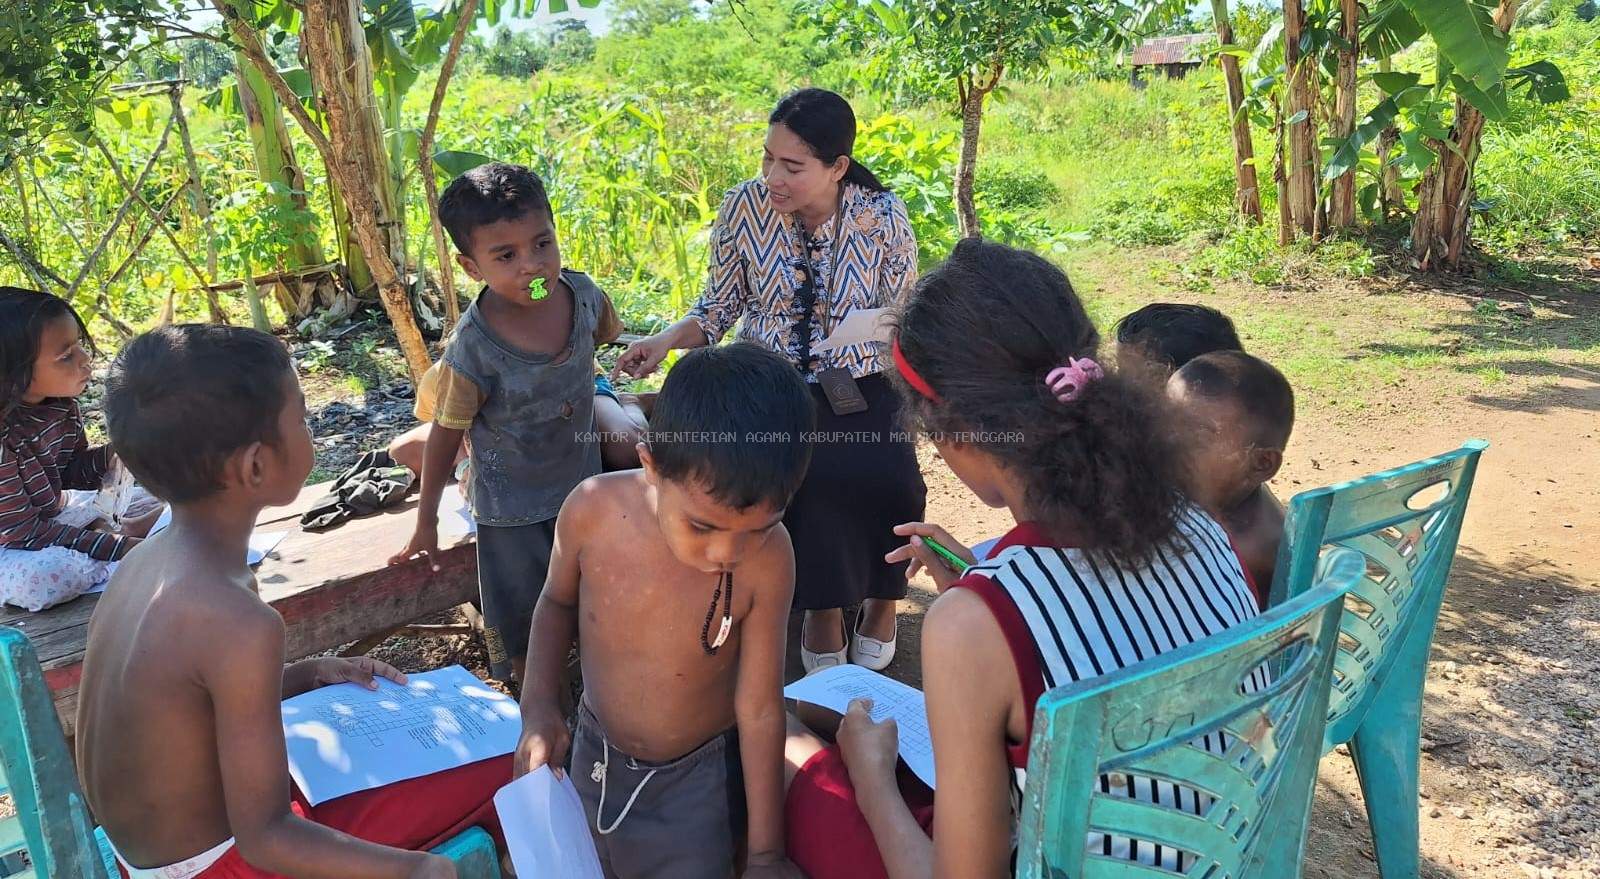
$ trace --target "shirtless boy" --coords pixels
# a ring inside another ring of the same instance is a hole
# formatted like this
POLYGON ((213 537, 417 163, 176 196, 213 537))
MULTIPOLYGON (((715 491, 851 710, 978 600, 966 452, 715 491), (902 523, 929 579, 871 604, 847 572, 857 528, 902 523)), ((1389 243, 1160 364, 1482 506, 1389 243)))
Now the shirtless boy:
POLYGON ((782 357, 749 344, 737 344, 689 352, 668 375, 655 405, 649 444, 640 444, 641 470, 602 475, 581 483, 561 510, 548 580, 534 613, 516 773, 539 767, 571 765, 607 877, 729 877, 741 842, 748 840, 747 876, 799 876, 786 857, 783 840, 783 754, 785 723, 781 691, 786 631, 794 584, 794 552, 781 519, 810 462, 805 434, 815 422, 811 398, 795 369, 782 357), (579 640, 584 685, 574 740, 558 705, 562 666, 575 637, 579 640))
POLYGON ((375 687, 375 674, 403 683, 400 672, 372 659, 317 658, 284 666, 284 623, 260 597, 246 558, 247 541, 262 508, 292 502, 313 465, 313 448, 305 420, 305 402, 284 346, 272 336, 242 328, 192 325, 161 327, 130 342, 111 370, 105 406, 109 430, 123 460, 144 486, 173 505, 173 524, 126 556, 93 614, 79 698, 77 761, 89 804, 115 847, 124 876, 168 879, 287 876, 302 879, 454 877, 451 862, 420 850, 490 816, 490 798, 509 770, 509 759, 492 760, 311 806, 293 799, 280 712, 282 698, 345 680, 375 687))
POLYGON ((1175 373, 1167 384, 1168 397, 1187 430, 1184 441, 1189 457, 1189 497, 1209 512, 1226 528, 1251 578, 1259 602, 1264 605, 1275 571, 1276 556, 1283 535, 1284 509, 1265 484, 1279 472, 1294 420, 1294 394, 1288 382, 1278 370, 1258 358, 1239 351, 1217 351, 1197 357, 1175 373))

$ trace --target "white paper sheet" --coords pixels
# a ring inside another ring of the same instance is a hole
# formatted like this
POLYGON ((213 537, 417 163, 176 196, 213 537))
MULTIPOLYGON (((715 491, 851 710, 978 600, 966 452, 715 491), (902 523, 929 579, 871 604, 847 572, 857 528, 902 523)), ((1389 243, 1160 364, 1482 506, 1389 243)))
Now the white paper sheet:
POLYGON ((450 483, 445 486, 442 492, 438 509, 438 532, 441 540, 448 537, 459 537, 476 534, 477 526, 459 483, 450 483))
POLYGON ((843 665, 826 669, 798 680, 784 689, 785 698, 819 705, 843 714, 854 699, 869 698, 874 702, 869 715, 877 722, 892 717, 897 722, 899 755, 917 776, 931 788, 935 787, 934 757, 927 722, 923 692, 878 673, 855 665, 843 665))
MULTIPOLYGON (((255 531, 250 535, 247 552, 247 565, 254 566, 260 564, 288 534, 287 530, 255 531)), ((172 508, 167 506, 148 532, 148 536, 153 536, 170 525, 172 520, 172 508)))
POLYGON ((559 778, 545 765, 500 789, 494 799, 514 868, 520 877, 560 877, 564 879, 604 879, 581 800, 569 777, 559 778))
POLYGON ((999 542, 1000 538, 996 537, 981 542, 970 548, 975 558, 981 562, 987 560, 993 552, 994 548, 999 542))
POLYGON ((284 701, 281 708, 292 778, 312 805, 351 793, 426 775, 509 753, 515 748, 520 734, 520 713, 516 703, 457 665, 410 676, 405 687, 380 679, 376 692, 351 683, 320 688, 284 701))
POLYGON ((889 308, 863 309, 857 308, 850 311, 846 316, 816 348, 819 353, 870 341, 888 342, 890 338, 890 323, 892 316, 889 308))

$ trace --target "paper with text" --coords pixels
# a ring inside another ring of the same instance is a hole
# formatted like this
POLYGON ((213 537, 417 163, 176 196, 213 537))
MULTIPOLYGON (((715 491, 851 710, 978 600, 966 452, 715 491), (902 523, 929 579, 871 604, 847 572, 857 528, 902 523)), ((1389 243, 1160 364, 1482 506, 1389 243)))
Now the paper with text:
POLYGON ((496 792, 494 800, 514 868, 520 877, 561 877, 565 879, 604 879, 581 800, 569 777, 564 775, 558 779, 548 766, 542 766, 496 792))
POLYGON ((521 727, 519 705, 460 666, 452 666, 409 676, 405 687, 380 678, 377 691, 349 683, 320 688, 283 701, 281 708, 291 776, 312 806, 344 795, 438 772, 510 753, 518 743, 521 727))
POLYGON ((856 308, 849 311, 846 316, 816 348, 819 353, 871 341, 887 343, 890 339, 892 315, 889 308, 862 309, 856 308))
POLYGON ((899 755, 916 775, 931 788, 935 787, 934 757, 928 728, 924 696, 921 691, 870 670, 854 665, 840 665, 820 671, 792 683, 784 691, 785 697, 822 706, 843 714, 854 699, 872 699, 871 718, 876 721, 892 718, 897 722, 899 755))

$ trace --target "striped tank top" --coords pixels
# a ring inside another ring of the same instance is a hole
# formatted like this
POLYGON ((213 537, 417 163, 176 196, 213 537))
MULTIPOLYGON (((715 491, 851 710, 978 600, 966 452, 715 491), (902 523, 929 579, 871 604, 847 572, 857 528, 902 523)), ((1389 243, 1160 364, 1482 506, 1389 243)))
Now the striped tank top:
MULTIPOLYGON (((953 588, 969 588, 983 599, 1001 626, 1018 671, 1031 735, 1033 708, 1045 690, 1112 672, 1220 632, 1258 615, 1251 584, 1222 526, 1196 507, 1182 509, 1172 538, 1139 567, 1122 567, 1094 551, 1053 545, 1039 526, 1022 523, 998 541, 986 560, 973 567, 953 588)), ((1131 798, 1164 804, 1200 815, 1210 804, 1210 798, 1184 786, 1116 773, 1100 776, 1102 792, 1124 791, 1131 798)), ((1121 857, 1173 870, 1186 870, 1188 858, 1174 849, 1093 833, 1088 843, 1109 857, 1121 857)), ((1019 802, 1027 764, 1025 741, 1009 750, 1016 778, 1013 801, 1019 802)), ((1193 743, 1213 753, 1222 754, 1230 744, 1219 733, 1193 743)), ((1251 691, 1266 684, 1264 672, 1258 671, 1247 686, 1251 691)))

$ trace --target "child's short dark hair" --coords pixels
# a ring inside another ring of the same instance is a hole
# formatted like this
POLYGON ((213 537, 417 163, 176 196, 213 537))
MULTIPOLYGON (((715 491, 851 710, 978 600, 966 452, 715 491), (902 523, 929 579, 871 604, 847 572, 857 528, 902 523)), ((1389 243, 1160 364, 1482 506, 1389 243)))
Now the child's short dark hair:
POLYGON ((758 504, 785 509, 804 479, 812 453, 807 435, 815 426, 813 399, 795 367, 782 356, 748 342, 690 351, 669 371, 652 412, 649 445, 657 474, 668 480, 696 483, 720 503, 740 511, 758 504))
POLYGON ((440 196, 438 209, 441 224, 446 229, 459 252, 471 256, 471 234, 476 229, 499 221, 517 219, 536 211, 542 211, 554 217, 544 184, 532 170, 522 165, 494 162, 478 166, 456 177, 440 196))
POLYGON ((94 346, 82 319, 67 301, 47 292, 0 285, 0 418, 21 401, 32 383, 34 366, 37 360, 44 325, 50 321, 69 314, 77 324, 85 345, 93 354, 94 346))
POLYGON ((1063 401, 1046 383, 1046 376, 1072 359, 1095 358, 1100 337, 1064 272, 1036 254, 976 239, 960 241, 947 261, 921 278, 899 316, 897 341, 906 360, 940 398, 932 401, 899 379, 909 413, 925 431, 965 439, 1023 478, 1031 510, 1047 524, 1068 525, 1092 548, 1123 564, 1139 563, 1171 538, 1181 502, 1179 456, 1162 422, 1164 410, 1153 392, 1113 372, 1087 382, 1073 399, 1063 401))
POLYGON ((1173 376, 1195 393, 1211 399, 1227 399, 1239 407, 1250 420, 1249 428, 1254 442, 1263 447, 1281 450, 1286 446, 1294 424, 1295 404, 1293 389, 1282 373, 1266 361, 1240 351, 1218 351, 1195 358, 1173 376))
POLYGON ((1231 319, 1219 311, 1204 305, 1168 303, 1152 303, 1127 315, 1116 323, 1117 342, 1138 346, 1151 357, 1167 364, 1170 369, 1179 369, 1197 356, 1220 350, 1244 350, 1231 319))
POLYGON ((192 324, 160 327, 138 336, 123 349, 110 370, 104 406, 111 445, 136 478, 155 495, 174 504, 204 499, 221 488, 221 472, 230 454, 255 442, 273 444, 279 440, 279 418, 289 390, 290 355, 277 338, 252 329, 214 325, 192 324))

